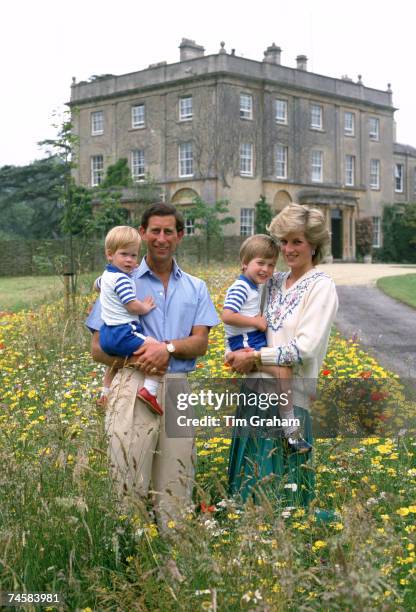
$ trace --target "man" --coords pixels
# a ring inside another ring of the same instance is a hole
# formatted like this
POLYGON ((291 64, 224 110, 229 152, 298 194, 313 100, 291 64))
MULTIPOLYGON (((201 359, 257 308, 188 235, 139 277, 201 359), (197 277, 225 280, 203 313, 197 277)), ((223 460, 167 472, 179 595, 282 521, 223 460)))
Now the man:
MULTIPOLYGON (((194 438, 168 438, 165 429, 166 409, 162 418, 145 409, 140 401, 136 401, 137 388, 143 385, 144 374, 168 373, 168 377, 175 377, 175 391, 190 393, 186 375, 195 368, 195 357, 204 355, 207 349, 209 328, 219 323, 218 318, 204 282, 183 272, 175 262, 173 255, 184 234, 183 216, 172 206, 161 202, 148 207, 143 215, 139 232, 147 247, 147 254, 133 274, 139 300, 151 295, 157 307, 142 318, 143 332, 159 341, 140 348, 135 357, 129 358, 136 368, 121 368, 114 379, 108 405, 107 429, 109 436, 109 452, 114 476, 120 492, 132 494, 145 499, 152 484, 153 505, 159 525, 163 530, 169 520, 179 518, 182 510, 190 501, 194 472, 194 438)), ((95 360, 108 365, 122 366, 124 361, 105 354, 99 345, 100 309, 99 300, 85 323, 93 332, 92 355, 95 360)), ((165 378, 160 394, 162 403, 166 385, 165 378)))

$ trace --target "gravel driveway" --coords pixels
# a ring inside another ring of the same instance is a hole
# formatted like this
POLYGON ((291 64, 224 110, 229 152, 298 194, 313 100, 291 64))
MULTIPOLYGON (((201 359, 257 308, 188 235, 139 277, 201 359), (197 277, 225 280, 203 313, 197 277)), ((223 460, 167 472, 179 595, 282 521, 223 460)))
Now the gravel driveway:
POLYGON ((416 273, 416 266, 373 264, 330 264, 322 265, 321 269, 329 274, 336 281, 340 304, 336 322, 337 329, 347 338, 356 337, 364 349, 375 357, 382 366, 406 378, 416 377, 416 310, 389 297, 375 287, 376 278, 401 274, 416 273))

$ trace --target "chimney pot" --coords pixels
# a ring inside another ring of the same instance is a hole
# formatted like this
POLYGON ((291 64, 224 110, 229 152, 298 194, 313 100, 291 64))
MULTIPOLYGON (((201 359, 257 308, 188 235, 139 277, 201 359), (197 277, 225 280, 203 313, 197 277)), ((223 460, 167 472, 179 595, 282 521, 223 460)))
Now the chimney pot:
POLYGON ((300 70, 307 71, 307 56, 305 55, 298 55, 296 58, 297 65, 297 69, 300 70))
POLYGON ((184 61, 204 56, 204 52, 205 50, 203 46, 196 44, 194 40, 189 39, 185 38, 182 38, 182 42, 179 46, 180 52, 180 61, 184 61))
POLYGON ((263 62, 275 64, 280 65, 281 61, 281 48, 275 45, 275 43, 273 43, 265 50, 264 55, 263 62))

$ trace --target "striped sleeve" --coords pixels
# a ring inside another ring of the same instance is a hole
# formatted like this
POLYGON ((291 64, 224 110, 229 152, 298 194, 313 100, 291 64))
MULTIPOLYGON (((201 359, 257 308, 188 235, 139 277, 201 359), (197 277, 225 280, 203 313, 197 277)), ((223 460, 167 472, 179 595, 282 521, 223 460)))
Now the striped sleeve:
POLYGON ((131 301, 136 299, 136 295, 133 289, 132 283, 130 279, 127 275, 120 275, 115 284, 114 290, 123 305, 131 301))
POLYGON ((100 276, 96 278, 94 282, 94 288, 96 291, 100 291, 101 289, 101 287, 102 277, 100 276))
POLYGON ((248 295, 248 288, 246 284, 241 282, 237 283, 234 283, 229 289, 226 296, 224 304, 224 309, 229 309, 235 312, 240 312, 241 308, 247 299, 248 295))

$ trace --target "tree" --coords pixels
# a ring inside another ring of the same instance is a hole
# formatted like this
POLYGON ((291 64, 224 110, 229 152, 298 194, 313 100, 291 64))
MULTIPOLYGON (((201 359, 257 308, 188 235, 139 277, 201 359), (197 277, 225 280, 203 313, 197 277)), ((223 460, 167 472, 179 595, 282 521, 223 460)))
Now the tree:
POLYGON ((224 237, 223 227, 228 224, 235 222, 235 218, 228 214, 229 203, 226 201, 217 201, 211 205, 200 198, 196 196, 192 206, 185 211, 185 217, 193 220, 195 229, 199 231, 202 238, 205 242, 206 248, 205 252, 206 256, 206 260, 209 264, 211 256, 212 244, 215 239, 220 239, 224 237))
POLYGON ((64 171, 60 158, 53 156, 45 159, 37 160, 30 164, 23 166, 3 166, 0 170, 0 211, 2 228, 0 232, 0 237, 4 239, 48 239, 60 237, 62 232, 60 226, 63 213, 60 197, 64 171))
POLYGON ((259 201, 255 205, 255 232, 258 233, 263 234, 267 232, 267 227, 270 223, 273 217, 271 209, 264 196, 260 196, 259 201))

